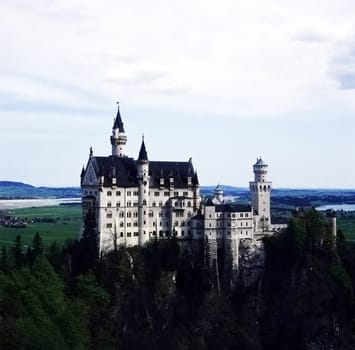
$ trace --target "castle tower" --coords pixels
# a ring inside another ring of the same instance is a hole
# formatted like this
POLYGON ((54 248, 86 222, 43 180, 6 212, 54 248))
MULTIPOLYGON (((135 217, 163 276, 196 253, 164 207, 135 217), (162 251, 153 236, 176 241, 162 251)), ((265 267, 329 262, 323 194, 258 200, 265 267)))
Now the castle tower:
POLYGON ((267 181, 267 171, 268 165, 259 157, 257 161, 253 166, 254 176, 254 181, 250 182, 251 200, 251 204, 253 208, 257 213, 259 219, 257 223, 257 228, 264 230, 267 230, 271 224, 270 202, 270 198, 271 188, 272 182, 267 181))
POLYGON ((112 147, 112 155, 114 156, 125 157, 125 146, 127 141, 127 137, 126 137, 123 123, 121 117, 119 107, 119 103, 117 103, 118 106, 117 115, 114 122, 112 133, 112 135, 110 139, 112 147))
POLYGON ((137 162, 137 175, 139 187, 138 190, 138 223, 139 245, 144 246, 148 242, 149 238, 149 230, 148 232, 149 224, 149 218, 148 214, 149 204, 149 163, 146 148, 143 138, 137 162))
POLYGON ((333 246, 335 249, 336 245, 337 231, 336 217, 336 213, 334 210, 327 213, 328 223, 333 241, 333 246))

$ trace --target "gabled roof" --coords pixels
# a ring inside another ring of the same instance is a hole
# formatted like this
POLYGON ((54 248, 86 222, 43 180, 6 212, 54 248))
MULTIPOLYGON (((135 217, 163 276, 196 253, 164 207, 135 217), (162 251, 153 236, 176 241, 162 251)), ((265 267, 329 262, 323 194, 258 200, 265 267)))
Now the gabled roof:
MULTIPOLYGON (((105 157, 99 157, 93 156, 92 159, 95 170, 98 177, 103 176, 104 178, 103 185, 106 187, 110 187, 113 175, 115 174, 117 185, 120 187, 134 187, 138 186, 137 171, 137 162, 134 158, 113 156, 105 157)), ((170 178, 173 177, 173 184, 175 188, 184 188, 188 186, 188 173, 194 174, 193 166, 191 162, 181 162, 159 161, 149 161, 149 186, 152 188, 156 188, 161 186, 160 178, 164 178, 164 187, 168 188, 170 184, 170 178)), ((192 186, 196 185, 193 178, 192 180, 192 186)))
POLYGON ((216 205, 216 212, 251 212, 251 206, 246 204, 230 203, 226 203, 228 204, 224 204, 216 205))

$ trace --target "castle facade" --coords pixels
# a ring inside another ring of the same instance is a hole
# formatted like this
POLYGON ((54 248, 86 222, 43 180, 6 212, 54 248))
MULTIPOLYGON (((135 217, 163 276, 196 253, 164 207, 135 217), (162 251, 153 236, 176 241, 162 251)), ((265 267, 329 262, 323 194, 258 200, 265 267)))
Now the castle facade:
POLYGON ((214 264, 214 257, 219 249, 227 250, 229 258, 224 261, 237 266, 239 244, 241 240, 250 240, 273 232, 283 227, 271 224, 270 202, 271 182, 267 180, 267 164, 259 157, 253 167, 254 179, 249 185, 251 193, 251 204, 245 204, 225 201, 221 186, 216 187, 214 196, 202 198, 197 173, 193 166, 191 158, 187 161, 153 161, 149 159, 143 138, 137 159, 128 156, 125 151, 127 139, 119 108, 118 109, 110 138, 112 153, 108 156, 95 156, 91 148, 88 162, 81 175, 82 206, 84 220, 89 211, 95 215, 98 245, 101 252, 106 252, 120 246, 144 246, 149 240, 166 238, 174 236, 178 239, 192 245, 199 246, 202 241, 207 243, 210 264, 214 264))

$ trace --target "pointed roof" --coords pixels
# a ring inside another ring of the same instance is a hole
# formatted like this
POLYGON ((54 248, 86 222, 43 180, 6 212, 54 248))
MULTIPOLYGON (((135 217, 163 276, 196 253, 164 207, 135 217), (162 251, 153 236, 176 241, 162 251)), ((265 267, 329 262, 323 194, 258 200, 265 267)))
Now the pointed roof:
POLYGON ((119 103, 117 103, 118 107, 117 114, 116 118, 114 122, 113 129, 119 129, 120 134, 125 132, 123 123, 121 118, 119 106, 119 103))
POLYGON ((141 147, 139 153, 138 160, 141 161, 148 161, 148 158, 146 149, 144 141, 144 138, 142 138, 142 142, 141 147))

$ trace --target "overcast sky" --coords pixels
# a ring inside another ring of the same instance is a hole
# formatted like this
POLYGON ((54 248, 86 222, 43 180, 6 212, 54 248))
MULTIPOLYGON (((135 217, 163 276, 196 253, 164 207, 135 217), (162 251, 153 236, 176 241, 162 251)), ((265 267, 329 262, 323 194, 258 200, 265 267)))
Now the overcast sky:
POLYGON ((81 166, 87 162, 90 145, 96 155, 108 155, 111 151, 109 138, 118 99, 128 139, 127 150, 129 156, 137 157, 143 132, 149 157, 153 160, 187 160, 192 157, 202 185, 226 184, 245 187, 252 178, 252 165, 260 155, 269 165, 270 179, 275 187, 355 188, 355 0, 218 0, 175 0, 126 1, 112 0, 89 1, 85 0, 10 0, 0 2, 0 139, 1 159, 0 180, 20 181, 36 185, 79 186, 81 166))

